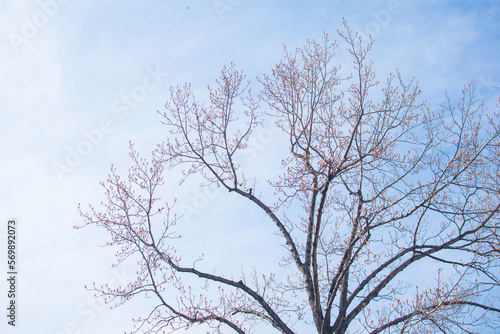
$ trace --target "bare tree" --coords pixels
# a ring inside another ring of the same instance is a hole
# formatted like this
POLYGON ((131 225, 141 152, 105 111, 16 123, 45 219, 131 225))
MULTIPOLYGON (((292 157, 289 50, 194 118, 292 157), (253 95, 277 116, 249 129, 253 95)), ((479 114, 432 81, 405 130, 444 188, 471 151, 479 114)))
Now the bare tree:
POLYGON ((341 78, 340 68, 332 65, 337 45, 325 36, 321 43, 311 41, 293 52, 285 51, 284 59, 259 81, 263 88, 259 98, 253 98, 243 74, 232 65, 224 68, 215 88, 209 88, 210 104, 206 107, 195 100, 189 85, 171 89, 163 119, 171 134, 155 152, 151 161, 143 159, 131 148, 132 167, 127 179, 122 180, 114 168, 104 186, 107 196, 101 210, 80 211, 88 224, 95 224, 109 231, 112 238, 108 245, 119 246, 118 263, 130 258, 139 260, 137 280, 120 289, 93 288, 102 295, 120 304, 139 294, 153 294, 157 301, 146 318, 137 320, 137 328, 152 333, 202 325, 216 333, 231 329, 238 333, 252 333, 256 324, 265 323, 282 333, 296 333, 298 320, 304 320, 319 333, 372 333, 475 332, 499 327, 500 171, 499 113, 489 113, 475 95, 474 82, 464 87, 460 101, 456 106, 447 95, 447 103, 434 112, 428 103, 418 101, 419 89, 414 79, 406 84, 399 73, 391 74, 383 86, 377 82, 368 57, 372 42, 365 43, 346 26, 346 32, 338 32, 352 59, 353 74, 341 78), (184 166, 185 176, 201 173, 207 182, 248 200, 248 207, 264 211, 280 236, 286 249, 288 264, 297 270, 300 279, 278 280, 275 275, 259 276, 250 281, 242 272, 228 277, 200 270, 197 265, 183 263, 172 246, 176 224, 175 205, 162 204, 156 194, 166 168, 184 166), (237 156, 266 117, 273 117, 290 142, 281 177, 269 183, 275 190, 273 203, 266 203, 259 194, 266 186, 256 182, 251 189, 237 156), (184 281, 193 277, 199 279, 199 286, 187 286, 184 281))

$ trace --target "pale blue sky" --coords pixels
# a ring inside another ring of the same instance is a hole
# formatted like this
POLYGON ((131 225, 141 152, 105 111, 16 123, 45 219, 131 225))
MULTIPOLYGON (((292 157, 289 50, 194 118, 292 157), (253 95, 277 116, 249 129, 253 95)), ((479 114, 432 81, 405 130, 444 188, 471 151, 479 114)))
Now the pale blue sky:
MULTIPOLYGON (((445 88, 454 96, 469 79, 477 79, 480 95, 491 107, 500 94, 500 3, 494 0, 454 1, 438 0, 336 1, 192 0, 160 1, 4 0, 0 5, 0 149, 3 157, 0 166, 0 261, 4 263, 6 222, 11 216, 19 220, 19 327, 13 331, 1 320, 1 333, 80 334, 119 333, 131 328, 130 317, 140 315, 149 304, 145 301, 111 311, 103 310, 83 287, 93 281, 105 282, 119 281, 124 274, 110 271, 114 251, 97 247, 104 242, 106 235, 92 227, 76 231, 72 227, 82 223, 76 204, 98 203, 102 198, 99 183, 107 175, 110 162, 124 169, 128 167, 128 141, 133 140, 139 150, 147 154, 167 133, 159 123, 156 110, 161 110, 168 96, 168 86, 192 82, 195 93, 204 94, 206 85, 213 83, 223 65, 234 62, 252 79, 268 71, 281 57, 283 44, 293 47, 302 46, 307 38, 319 38, 324 31, 334 39, 344 16, 353 28, 364 34, 372 33, 376 41, 372 55, 381 82, 396 66, 406 78, 414 76, 420 81, 424 96, 435 106, 442 101, 445 88), (67 153, 79 149, 87 154, 79 160, 70 160, 67 153), (100 126, 101 133, 90 147, 85 146, 89 136, 100 126), (126 96, 136 96, 129 103, 126 96)), ((234 209, 221 218, 220 210, 231 199, 225 194, 216 194, 212 200, 193 203, 201 197, 194 179, 182 188, 176 188, 175 172, 167 177, 182 204, 193 207, 198 204, 197 212, 183 228, 192 238, 186 237, 185 246, 211 248, 206 265, 217 266, 227 258, 230 264, 227 269, 238 276, 240 265, 236 259, 218 250, 217 238, 233 241, 243 254, 264 238, 274 238, 271 227, 251 223, 259 217, 247 217, 243 238, 231 222, 242 217, 240 202, 233 202, 234 209)), ((270 156, 277 147, 276 140, 269 140, 256 153, 261 157, 270 156)), ((246 262, 267 268, 273 258, 262 259, 261 253, 246 262)), ((267 174, 257 158, 248 162, 259 176, 267 174)), ((6 303, 4 279, 0 283, 0 307, 6 303)), ((339 50, 338 63, 347 64, 339 50)), ((197 257, 200 248, 187 256, 197 257)))

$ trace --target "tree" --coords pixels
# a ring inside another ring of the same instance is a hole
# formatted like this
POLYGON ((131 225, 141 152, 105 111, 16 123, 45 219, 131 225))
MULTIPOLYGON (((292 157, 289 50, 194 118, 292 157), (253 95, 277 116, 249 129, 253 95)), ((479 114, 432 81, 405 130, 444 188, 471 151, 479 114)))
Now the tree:
POLYGON ((346 31, 339 34, 352 60, 353 74, 341 78, 340 68, 332 65, 337 45, 325 36, 322 44, 311 40, 293 52, 285 51, 284 59, 259 81, 263 88, 259 98, 253 98, 244 75, 233 64, 224 68, 215 88, 209 88, 210 104, 207 108, 195 99, 189 85, 170 89, 170 98, 161 114, 171 136, 154 152, 151 162, 141 158, 131 145, 132 166, 127 179, 122 179, 113 167, 108 180, 103 184, 107 197, 100 211, 91 206, 88 213, 81 210, 87 224, 95 224, 110 232, 110 245, 119 246, 118 262, 138 258, 138 278, 125 287, 113 289, 93 287, 96 291, 120 305, 136 295, 148 293, 155 296, 157 303, 146 318, 137 320, 138 326, 150 334, 203 324, 216 333, 231 329, 238 333, 252 332, 253 325, 264 322, 281 333, 295 333, 298 320, 306 320, 319 333, 372 333, 473 332, 486 328, 499 328, 500 176, 499 113, 488 113, 484 103, 476 99, 474 82, 465 86, 459 103, 455 106, 447 95, 447 105, 436 111, 426 102, 419 102, 419 89, 415 79, 405 83, 400 73, 391 74, 380 90, 368 57, 373 41, 365 43, 345 25, 346 31), (164 169, 184 167, 184 175, 201 174, 206 181, 248 201, 249 209, 264 211, 283 241, 289 266, 296 268, 300 278, 281 281, 274 275, 253 274, 253 281, 243 273, 237 278, 219 275, 182 262, 171 244, 179 217, 175 212, 175 204, 161 204, 157 194, 163 182, 164 169), (274 117, 279 128, 288 139, 289 150, 283 160, 281 177, 268 183, 275 190, 265 198, 274 198, 274 203, 267 203, 260 192, 269 188, 261 182, 250 185, 237 158, 259 126, 268 117, 274 117), (186 286, 184 279, 199 278, 199 286, 186 286), (432 276, 418 277, 422 268, 427 268, 432 276))

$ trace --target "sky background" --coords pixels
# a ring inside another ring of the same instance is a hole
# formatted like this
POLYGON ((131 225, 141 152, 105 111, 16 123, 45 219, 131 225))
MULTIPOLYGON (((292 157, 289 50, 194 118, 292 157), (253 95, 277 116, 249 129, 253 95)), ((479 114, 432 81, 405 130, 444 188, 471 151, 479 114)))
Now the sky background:
MULTIPOLYGON (((252 79, 265 73, 281 58, 283 45, 293 48, 303 45, 308 38, 320 38, 324 31, 335 39, 337 29, 342 29, 342 16, 348 20, 352 29, 375 38, 372 57, 379 80, 383 82, 388 73, 398 68, 405 78, 417 77, 424 95, 436 109, 443 102, 445 88, 453 98, 459 95, 461 87, 472 79, 477 81, 479 95, 492 108, 500 93, 500 2, 492 0, 456 1, 436 0, 338 1, 200 0, 122 1, 44 0, 38 1, 4 0, 0 3, 0 151, 2 155, 0 173, 0 277, 6 276, 6 223, 10 217, 18 220, 18 326, 14 329, 6 325, 5 311, 0 312, 1 333, 80 334, 121 333, 132 328, 131 317, 144 315, 152 304, 150 300, 139 300, 111 312, 102 306, 84 286, 93 282, 115 284, 132 278, 133 267, 111 270, 115 251, 97 246, 105 242, 107 234, 93 227, 76 230, 73 226, 84 223, 78 212, 78 204, 100 203, 104 195, 99 183, 105 179, 112 162, 123 172, 129 167, 128 142, 133 141, 137 150, 146 156, 167 134, 156 112, 163 109, 169 86, 191 82, 200 99, 206 98, 206 84, 213 84, 223 66, 233 62, 252 79), (78 149, 85 155, 75 158, 78 149)), ((279 242, 271 227, 258 216, 244 215, 244 203, 223 194, 199 188, 197 179, 190 180, 182 187, 177 186, 178 170, 165 175, 169 191, 190 214, 179 229, 186 235, 180 246, 187 250, 186 259, 195 258, 203 251, 209 254, 205 265, 238 275, 243 264, 269 269, 278 256, 272 252, 280 250, 254 248, 261 242, 279 242)), ((254 153, 244 158, 256 177, 275 173, 260 162, 271 157, 280 146, 273 128, 261 132, 261 139, 253 144, 254 153)), ((0 306, 4 311, 7 303, 6 279, 0 279, 0 306)), ((339 50, 338 61, 349 71, 344 55, 339 50)))

